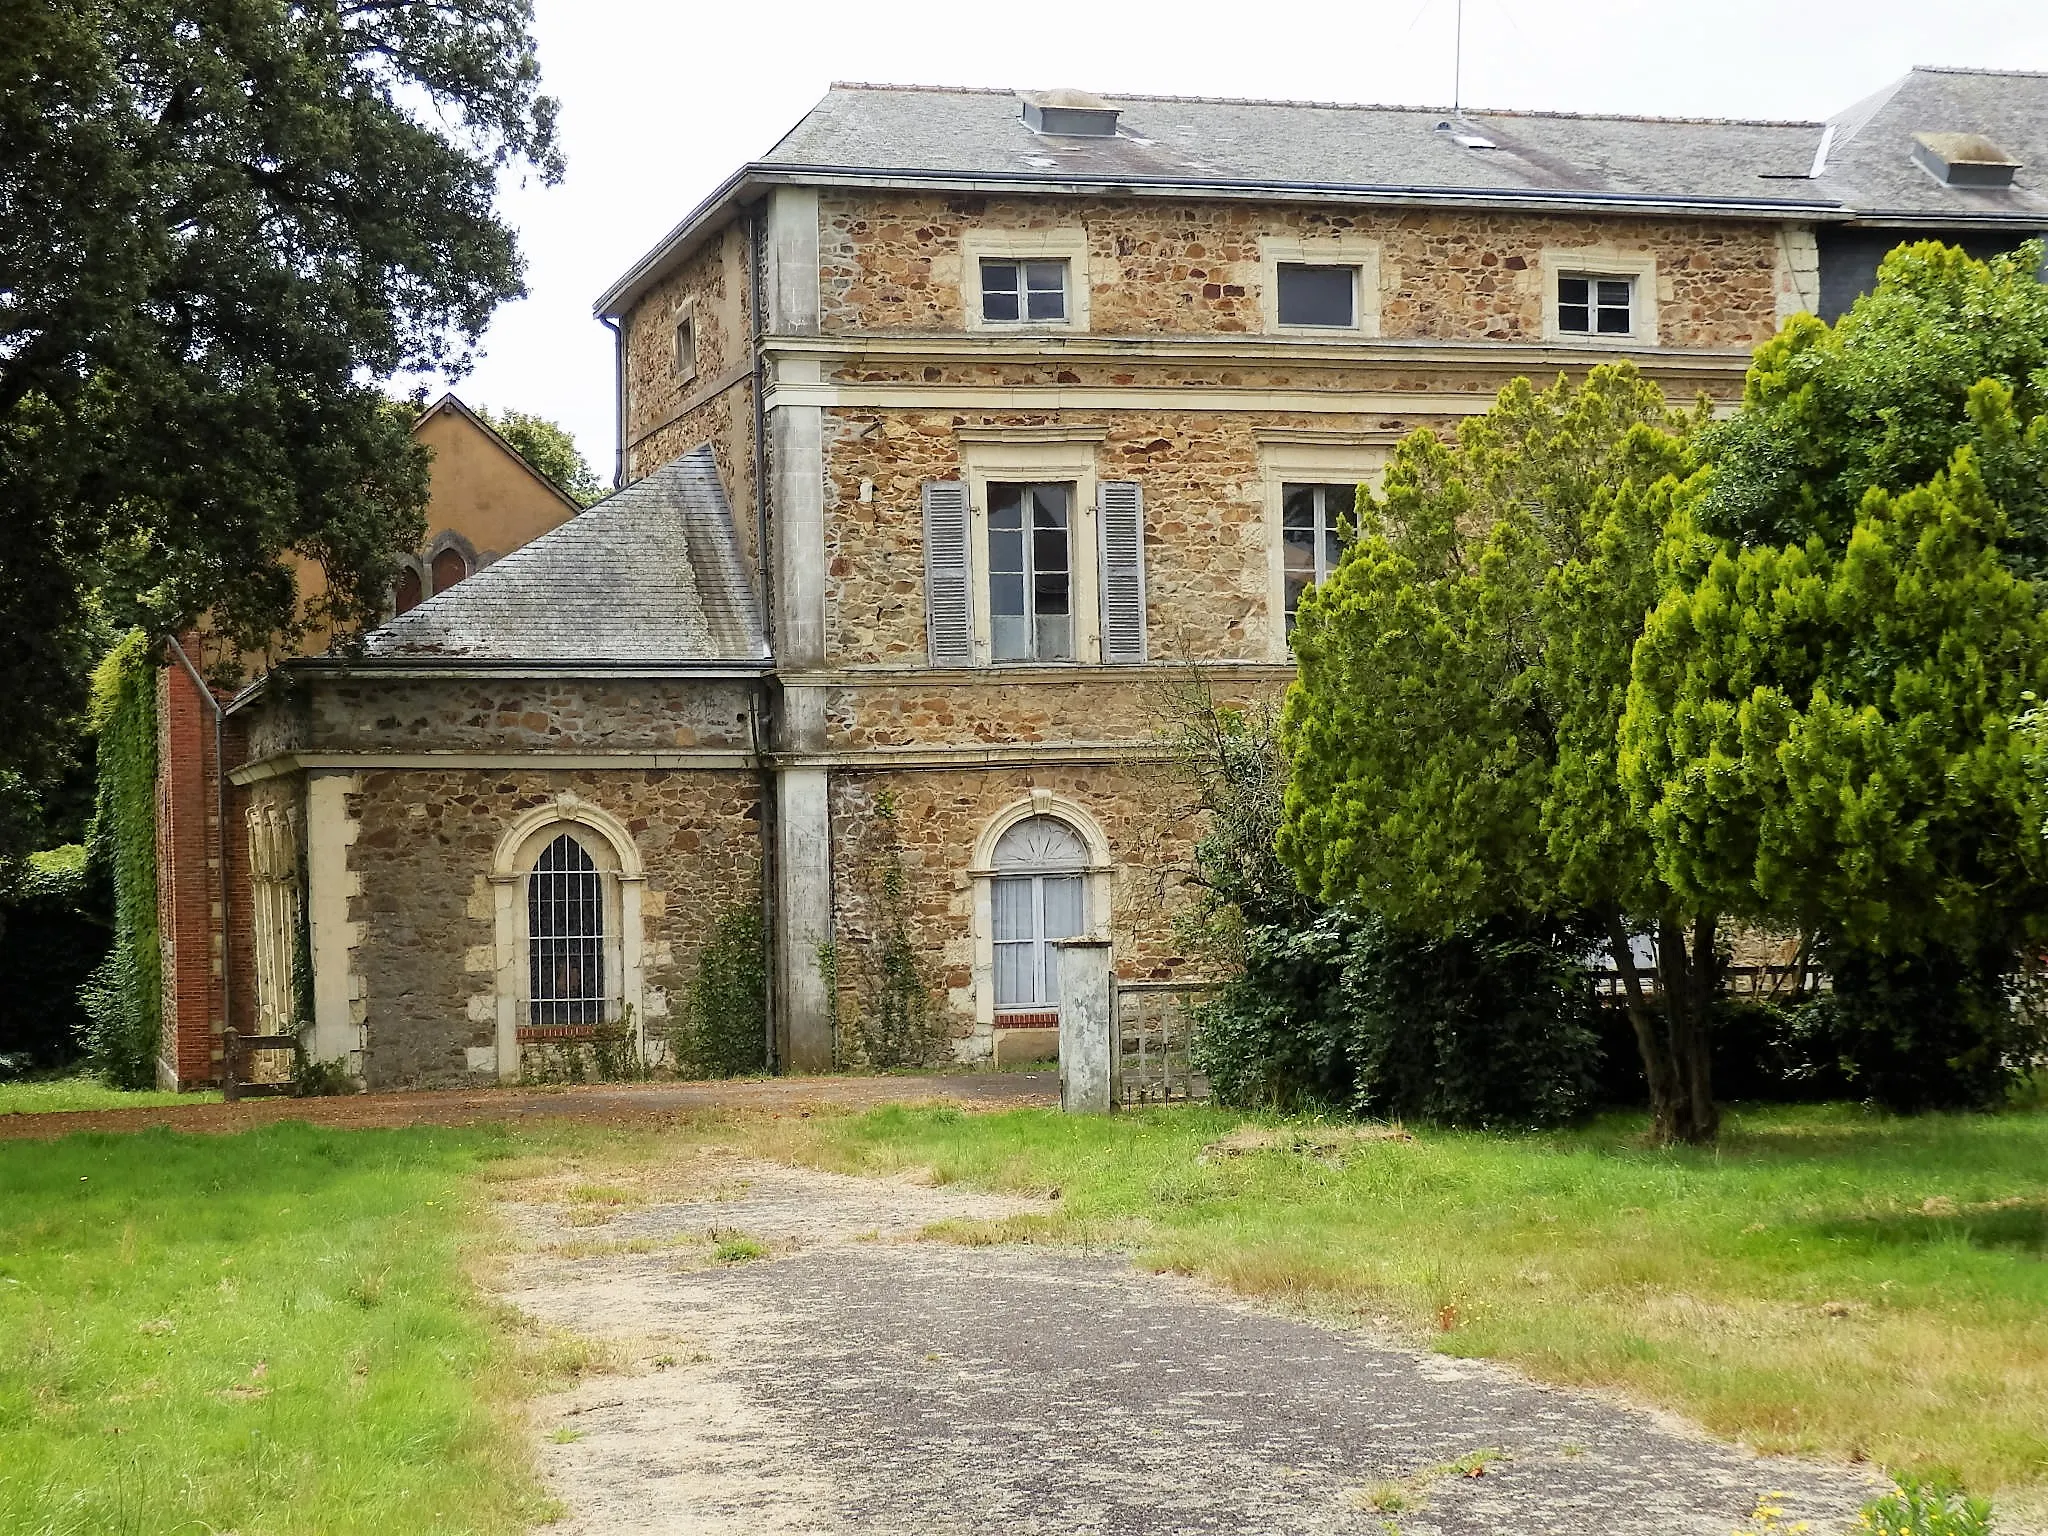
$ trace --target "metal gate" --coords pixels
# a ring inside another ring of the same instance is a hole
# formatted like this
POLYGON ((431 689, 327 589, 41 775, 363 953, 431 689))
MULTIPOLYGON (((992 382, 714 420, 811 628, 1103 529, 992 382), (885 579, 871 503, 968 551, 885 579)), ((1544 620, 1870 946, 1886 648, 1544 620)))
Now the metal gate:
POLYGON ((1204 983, 1114 982, 1112 1011, 1116 1032, 1111 1058, 1116 1067, 1113 1095, 1117 1104, 1128 1105, 1193 1101, 1207 1096, 1207 1082, 1193 1070, 1188 1052, 1193 1033, 1193 1010, 1213 988, 1204 983))

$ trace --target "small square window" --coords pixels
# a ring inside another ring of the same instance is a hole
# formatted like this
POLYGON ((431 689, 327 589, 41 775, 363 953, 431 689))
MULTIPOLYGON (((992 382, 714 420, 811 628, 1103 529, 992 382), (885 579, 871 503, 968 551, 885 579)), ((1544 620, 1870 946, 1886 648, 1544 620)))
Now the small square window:
POLYGON ((1630 336, 1634 332, 1633 301, 1634 279, 1625 277, 1561 276, 1558 283, 1557 308, 1557 325, 1560 332, 1569 334, 1630 336))
POLYGON ((683 380, 694 378, 697 371, 696 347, 693 317, 685 317, 677 322, 674 332, 674 347, 673 366, 676 377, 683 380))
POLYGON ((1061 323, 1067 319, 1067 262, 1063 260, 1039 261, 985 260, 981 262, 982 316, 985 323, 1061 323))
POLYGON ((1357 267, 1348 265, 1319 265, 1280 263, 1277 270, 1278 290, 1278 317, 1280 325, 1341 329, 1357 328, 1357 267))

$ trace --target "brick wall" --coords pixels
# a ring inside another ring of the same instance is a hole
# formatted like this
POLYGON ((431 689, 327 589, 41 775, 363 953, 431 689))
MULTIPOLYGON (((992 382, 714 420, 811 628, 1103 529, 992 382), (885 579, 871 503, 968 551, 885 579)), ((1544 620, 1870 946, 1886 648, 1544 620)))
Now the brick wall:
POLYGON ((158 867, 159 919, 163 958, 163 1033, 159 1074, 182 1088, 216 1082, 218 1037, 222 1022, 217 774, 211 713, 190 676, 174 664, 159 672, 158 867))

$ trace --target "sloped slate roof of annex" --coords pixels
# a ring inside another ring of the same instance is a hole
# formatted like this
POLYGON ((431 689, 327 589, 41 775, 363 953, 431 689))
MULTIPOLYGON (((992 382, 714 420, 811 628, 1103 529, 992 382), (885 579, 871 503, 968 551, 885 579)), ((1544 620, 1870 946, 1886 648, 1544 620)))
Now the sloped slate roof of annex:
POLYGON ((710 445, 691 451, 366 635, 363 655, 374 661, 460 661, 659 666, 765 662, 769 653, 758 605, 746 571, 710 445))

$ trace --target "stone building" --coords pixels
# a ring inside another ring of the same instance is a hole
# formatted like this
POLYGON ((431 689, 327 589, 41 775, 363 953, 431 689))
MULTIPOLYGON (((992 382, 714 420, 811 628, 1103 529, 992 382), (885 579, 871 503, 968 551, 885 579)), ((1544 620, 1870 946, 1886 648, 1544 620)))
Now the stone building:
MULTIPOLYGON (((909 924, 963 1061, 1058 1017, 1047 943, 1082 929, 1106 935, 1125 979, 1188 975, 1171 923, 1195 829, 1156 744, 1161 687, 1197 675, 1220 697, 1272 695, 1289 679, 1288 616, 1336 555, 1336 519, 1405 433, 1449 430, 1509 381, 1629 357, 1679 401, 1735 402, 1751 350, 1792 313, 1843 309, 1893 242, 1925 233, 2006 247, 2047 226, 2048 78, 1920 69, 1829 123, 1689 121, 837 85, 768 155, 737 170, 598 301, 617 337, 618 495, 376 633, 360 660, 293 663, 245 698, 248 815, 303 825, 303 878, 273 863, 309 916, 315 1048, 381 1085, 516 1076, 525 1045, 620 1019, 655 1043, 719 914, 759 902, 768 937, 774 1058, 790 1070, 831 1064, 849 954, 876 935, 876 870, 898 862, 909 924)), ((290 962, 276 934, 256 967, 269 996, 290 962)))
MULTIPOLYGON (((293 1014, 288 981, 281 988, 273 969, 267 997, 256 989, 255 946, 291 929, 300 906, 280 906, 274 870, 297 867, 297 842, 291 826, 269 820, 254 823, 227 805, 219 773, 220 755, 233 764, 245 751, 242 719, 221 717, 221 699, 200 672, 220 658, 194 634, 181 639, 191 670, 174 658, 160 672, 156 837, 164 991, 159 1077, 168 1087, 204 1086, 218 1079, 223 1022, 231 1016, 242 1033, 269 1033, 293 1014)), ((392 596, 394 609, 403 612, 578 514, 579 505, 524 459, 491 425, 451 393, 422 411, 411 433, 431 454, 426 541, 403 554, 392 596)), ((242 658, 242 671, 258 673, 295 655, 325 653, 334 637, 317 624, 288 642, 274 636, 270 653, 242 658)), ((325 588, 319 564, 297 556, 287 558, 299 591, 301 617, 310 614, 325 588)))

